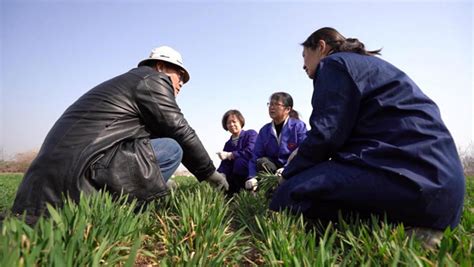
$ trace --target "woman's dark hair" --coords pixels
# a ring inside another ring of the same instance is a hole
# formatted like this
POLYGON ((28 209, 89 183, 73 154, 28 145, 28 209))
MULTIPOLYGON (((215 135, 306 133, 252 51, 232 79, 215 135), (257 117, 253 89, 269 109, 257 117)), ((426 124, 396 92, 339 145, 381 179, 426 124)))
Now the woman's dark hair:
POLYGON ((291 110, 289 113, 289 117, 292 118, 299 120, 300 120, 299 115, 299 114, 296 110, 292 109, 291 110))
POLYGON ((380 55, 381 49, 370 51, 366 50, 364 44, 355 38, 346 38, 336 30, 327 26, 316 31, 309 36, 301 45, 307 48, 316 49, 318 45, 319 40, 324 40, 332 49, 331 53, 342 52, 352 52, 364 55, 368 55, 372 56, 376 55, 380 55))
POLYGON ((245 120, 243 116, 240 111, 233 109, 228 111, 223 115, 222 122, 223 129, 227 131, 227 121, 229 116, 234 115, 236 116, 240 123, 242 128, 243 128, 245 124, 245 120))
POLYGON ((270 103, 272 100, 277 101, 281 101, 285 107, 288 107, 293 108, 293 101, 292 96, 285 92, 275 92, 277 93, 273 93, 270 97, 270 103))
POLYGON ((289 113, 289 117, 294 118, 299 120, 299 113, 295 110, 293 108, 293 101, 292 96, 285 92, 275 92, 277 93, 273 93, 270 97, 270 103, 273 99, 273 101, 281 101, 285 107, 290 107, 291 109, 289 113))

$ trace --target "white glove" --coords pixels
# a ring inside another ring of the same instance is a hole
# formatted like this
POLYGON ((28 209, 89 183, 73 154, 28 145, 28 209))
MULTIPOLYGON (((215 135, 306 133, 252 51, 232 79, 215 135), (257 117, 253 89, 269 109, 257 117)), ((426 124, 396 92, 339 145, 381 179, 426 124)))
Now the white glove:
POLYGON ((221 160, 232 159, 233 159, 233 155, 232 152, 229 152, 221 151, 216 153, 219 157, 221 160))
POLYGON ((284 168, 281 168, 277 169, 274 175, 280 177, 282 176, 282 172, 284 171, 284 168))
POLYGON ((169 179, 166 183, 167 187, 171 190, 176 190, 178 187, 177 183, 173 180, 175 179, 169 179))
POLYGON ((248 190, 255 191, 257 189, 258 183, 257 179, 254 177, 251 178, 245 182, 245 188, 248 190))
POLYGON ((212 185, 216 187, 220 190, 224 189, 226 192, 229 188, 229 185, 225 177, 220 173, 216 171, 205 180, 210 183, 212 185))
POLYGON ((296 148, 290 155, 288 158, 287 163, 285 164, 289 164, 293 159, 296 155, 298 152, 298 148, 296 148))

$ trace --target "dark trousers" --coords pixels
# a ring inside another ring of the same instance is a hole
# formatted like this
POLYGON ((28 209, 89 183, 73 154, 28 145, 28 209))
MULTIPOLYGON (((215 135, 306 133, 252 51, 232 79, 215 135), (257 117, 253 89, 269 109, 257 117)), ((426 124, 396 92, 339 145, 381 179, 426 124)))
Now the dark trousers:
POLYGON ((450 209, 443 208, 439 205, 432 205, 437 202, 423 195, 423 190, 414 182, 400 175, 390 173, 385 171, 339 163, 332 161, 328 161, 316 165, 288 179, 279 186, 274 194, 269 208, 276 211, 287 208, 295 212, 301 212, 306 217, 312 219, 318 219, 322 221, 337 221, 339 212, 345 215, 356 213, 363 218, 373 214, 382 216, 386 215, 389 222, 402 222, 406 225, 443 229, 448 226, 448 222, 458 216, 461 211, 462 207, 454 207, 450 209))
POLYGON ((248 173, 248 160, 242 158, 238 158, 234 160, 223 160, 218 170, 226 175, 226 179, 229 184, 229 190, 226 192, 229 194, 233 194, 238 192, 245 187, 245 183, 247 179, 248 173))

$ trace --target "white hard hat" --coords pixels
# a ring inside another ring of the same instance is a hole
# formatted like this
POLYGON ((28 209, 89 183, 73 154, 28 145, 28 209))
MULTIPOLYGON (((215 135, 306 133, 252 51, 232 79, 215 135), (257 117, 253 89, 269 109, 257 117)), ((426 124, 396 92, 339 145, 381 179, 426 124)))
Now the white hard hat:
POLYGON ((153 49, 152 50, 149 56, 149 57, 139 62, 138 66, 139 66, 143 65, 146 61, 155 60, 159 60, 171 63, 181 68, 184 72, 184 77, 183 83, 189 82, 190 76, 188 72, 184 66, 181 54, 172 48, 167 46, 161 46, 153 49))

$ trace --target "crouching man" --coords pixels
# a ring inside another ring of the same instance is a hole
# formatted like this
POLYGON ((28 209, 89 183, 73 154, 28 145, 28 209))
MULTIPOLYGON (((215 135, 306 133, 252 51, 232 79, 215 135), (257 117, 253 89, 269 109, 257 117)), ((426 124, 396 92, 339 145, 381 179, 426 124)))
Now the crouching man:
POLYGON ((221 189, 228 190, 228 185, 224 177, 217 173, 214 165, 196 133, 188 124, 175 100, 182 87, 190 78, 179 53, 170 47, 162 46, 152 50, 150 56, 139 63, 138 67, 96 86, 71 105, 58 120, 48 134, 37 156, 26 173, 19 187, 12 210, 16 215, 26 212, 27 223, 34 224, 38 217, 46 212, 46 203, 61 207, 62 196, 67 195, 75 201, 79 200, 80 192, 90 194, 104 188, 113 194, 125 193, 132 197, 145 202, 167 194, 168 190, 166 183, 181 162, 200 181, 206 180, 221 189))

